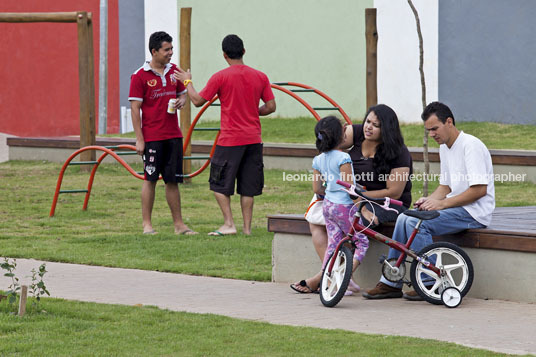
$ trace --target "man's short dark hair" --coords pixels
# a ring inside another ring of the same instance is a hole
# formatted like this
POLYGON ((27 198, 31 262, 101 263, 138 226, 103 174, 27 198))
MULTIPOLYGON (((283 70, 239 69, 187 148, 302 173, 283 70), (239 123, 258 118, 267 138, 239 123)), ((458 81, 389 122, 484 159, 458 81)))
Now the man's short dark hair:
POLYGON ((453 125, 455 125, 455 119, 452 112, 448 106, 440 102, 435 101, 427 105, 422 114, 421 117, 424 122, 429 119, 431 115, 435 114, 442 123, 445 124, 448 117, 452 118, 453 125))
POLYGON ((243 42, 237 35, 231 34, 225 37, 222 42, 222 49, 225 54, 231 59, 242 59, 244 52, 244 47, 243 42))
POLYGON ((168 34, 166 32, 160 31, 152 34, 151 35, 149 39, 149 48, 151 55, 153 49, 157 51, 162 47, 162 42, 167 42, 171 43, 172 41, 172 37, 168 34))

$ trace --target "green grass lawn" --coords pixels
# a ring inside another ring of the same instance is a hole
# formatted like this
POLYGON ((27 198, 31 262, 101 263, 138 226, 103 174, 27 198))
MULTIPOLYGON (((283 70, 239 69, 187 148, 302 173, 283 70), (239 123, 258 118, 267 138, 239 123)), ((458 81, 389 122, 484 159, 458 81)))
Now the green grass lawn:
MULTIPOLYGON (((484 122, 459 122, 456 126, 465 132, 476 136, 482 140, 489 149, 503 149, 536 150, 536 141, 532 139, 536 136, 536 125, 505 124, 484 122)), ((275 118, 261 118, 263 141, 267 143, 314 143, 314 127, 316 123, 315 118, 305 117, 285 119, 275 118)), ((422 123, 416 124, 405 124, 401 126, 406 145, 410 147, 422 147, 424 130, 422 123)), ((213 140, 216 132, 194 131, 192 140, 213 140)), ((201 119, 196 127, 218 127, 220 122, 205 122, 201 119)), ((429 140, 429 147, 438 147, 437 143, 433 140, 429 140)), ((127 137, 135 137, 133 133, 120 135, 127 137)), ((108 136, 118 136, 114 134, 108 136)))
MULTIPOLYGON (((154 211, 154 227, 160 234, 149 236, 141 234, 141 208, 140 197, 141 181, 133 177, 121 166, 114 164, 104 164, 97 172, 88 211, 81 211, 84 194, 61 194, 54 218, 48 216, 60 165, 56 163, 11 161, 0 165, 0 256, 33 258, 45 260, 173 272, 200 275, 267 281, 271 280, 271 242, 274 234, 267 232, 267 215, 281 213, 304 213, 312 194, 310 182, 284 182, 282 170, 265 170, 265 193, 255 200, 253 234, 209 238, 208 233, 222 224, 221 213, 208 187, 206 171, 190 184, 182 185, 183 214, 187 223, 201 234, 194 236, 178 236, 173 233, 173 227, 162 184, 158 183, 154 211)), ((496 185, 497 206, 536 205, 536 185, 529 183, 509 183, 496 185)), ((87 185, 88 173, 80 171, 78 167, 71 167, 65 175, 63 189, 83 188, 87 185)), ((233 196, 232 205, 238 227, 242 224, 238 198, 233 196)), ((421 196, 422 186, 420 182, 415 182, 413 193, 415 199, 421 196)), ((438 183, 431 182, 430 191, 438 183)))
MULTIPOLYGON (((271 247, 273 234, 266 231, 266 215, 280 213, 303 213, 312 195, 310 182, 284 182, 282 170, 266 170, 264 194, 255 200, 252 236, 209 237, 205 234, 222 224, 221 213, 208 187, 206 172, 195 178, 191 184, 182 185, 183 214, 187 223, 201 234, 194 236, 175 236, 162 184, 158 185, 153 217, 154 228, 160 233, 152 236, 141 234, 140 182, 116 164, 104 164, 98 169, 88 211, 81 211, 84 194, 61 195, 54 218, 48 217, 60 163, 11 161, 0 165, 0 256, 31 258, 43 260, 140 269, 263 281, 271 281, 271 247)), ((135 307, 86 303, 46 298, 41 301, 42 313, 30 306, 24 319, 14 316, 5 300, 0 303, 0 355, 98 355, 186 355, 191 356, 268 355, 272 356, 341 355, 369 356, 434 354, 453 356, 494 356, 499 354, 437 341, 402 337, 359 334, 346 331, 272 325, 206 314, 192 314, 168 311, 149 306, 135 307)), ((534 126, 508 125, 485 123, 459 123, 460 128, 479 137, 491 148, 536 149, 534 126)), ((310 143, 315 121, 309 118, 281 119, 262 119, 264 142, 310 143)), ((536 205, 536 185, 529 183, 496 183, 497 206, 536 205)), ((69 167, 62 189, 78 189, 87 186, 88 173, 69 167)), ((402 129, 408 146, 420 146, 422 141, 422 125, 404 125, 402 129)), ((241 226, 240 207, 235 196, 232 205, 237 226, 241 226)), ((422 195, 422 182, 414 182, 413 195, 414 200, 422 195)), ((196 132, 193 140, 211 140, 213 133, 196 132)), ((430 182, 430 191, 437 187, 437 182, 430 182)), ((205 123, 199 126, 212 127, 215 123, 205 123)))
MULTIPOLYGON (((44 260, 141 269, 251 280, 271 281, 271 247, 273 234, 266 231, 266 215, 278 213, 303 213, 312 195, 310 182, 284 182, 282 170, 266 170, 265 193, 256 199, 252 236, 209 237, 205 234, 221 224, 221 215, 208 186, 206 172, 189 184, 181 186, 184 216, 189 225, 202 234, 195 236, 178 236, 173 233, 172 221, 164 197, 163 184, 158 184, 154 215, 154 226, 160 233, 152 236, 141 234, 140 188, 141 181, 132 177, 118 164, 103 164, 97 174, 88 211, 82 212, 83 194, 61 195, 54 218, 48 217, 60 163, 11 161, 0 165, 0 256, 32 258, 44 260)), ((47 298, 42 300, 41 307, 47 313, 38 313, 33 306, 24 318, 10 315, 6 300, 0 302, 0 355, 190 355, 194 356, 241 355, 350 355, 382 356, 387 354, 426 355, 432 350, 451 356, 481 355, 489 356, 498 354, 435 341, 401 337, 358 334, 346 331, 280 326, 216 316, 172 312, 150 307, 131 307, 73 302, 47 298)), ((497 184, 497 206, 536 205, 536 184, 497 184)), ((87 186, 88 173, 69 167, 62 189, 75 189, 87 186)), ((238 202, 234 196, 233 207, 237 225, 241 224, 238 202)), ((415 182, 414 198, 420 197, 421 183, 415 182)), ((431 189, 438 185, 433 181, 431 189)))
POLYGON ((31 307, 23 318, 9 314, 9 308, 5 302, 0 303, 0 355, 31 356, 157 356, 165 355, 196 356, 308 356, 312 355, 327 356, 383 356, 390 355, 423 356, 431 354, 449 356, 502 356, 502 354, 460 346, 452 343, 406 337, 360 334, 342 330, 329 330, 316 328, 283 326, 266 323, 247 321, 209 314, 196 314, 168 311, 149 306, 135 307, 78 302, 47 298, 40 303, 45 312, 38 313, 31 307))

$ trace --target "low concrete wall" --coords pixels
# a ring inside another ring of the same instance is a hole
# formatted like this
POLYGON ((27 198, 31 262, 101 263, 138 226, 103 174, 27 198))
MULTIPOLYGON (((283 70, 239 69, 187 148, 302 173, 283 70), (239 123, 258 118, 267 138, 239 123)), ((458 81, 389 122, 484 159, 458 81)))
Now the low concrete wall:
POLYGON ((0 162, 4 162, 9 160, 9 147, 7 144, 7 138, 12 136, 7 134, 1 133, 0 134, 0 162))
MULTIPOLYGON (((475 274, 474 282, 468 296, 476 298, 506 300, 529 303, 536 303, 536 285, 532 283, 536 280, 536 253, 521 252, 474 248, 463 248, 470 257, 473 263, 475 274)), ((312 276, 320 270, 321 263, 314 249, 310 235, 281 233, 275 233, 272 248, 272 281, 277 282, 283 282, 292 283, 312 276)), ((363 288, 370 288, 375 286, 381 276, 381 266, 378 262, 379 257, 383 254, 387 255, 388 247, 378 242, 371 240, 369 249, 362 263, 354 275, 354 280, 363 288)), ((409 264, 408 264, 406 277, 409 281, 409 264)))
MULTIPOLYGON (((264 164, 266 169, 276 169, 292 171, 310 171, 313 157, 318 153, 312 144, 270 144, 266 143, 264 147, 264 164)), ((516 150, 490 150, 494 164, 494 171, 496 175, 502 174, 506 181, 513 181, 518 180, 536 183, 536 154, 530 151, 516 150)), ((36 143, 33 138, 28 138, 27 146, 19 142, 9 146, 9 160, 45 160, 53 162, 64 162, 67 157, 75 151, 78 146, 78 137, 72 137, 68 143, 63 137, 58 142, 56 147, 45 142, 36 143)), ((193 155, 208 155, 214 143, 207 141, 193 141, 193 155)), ((422 148, 409 148, 413 158, 415 174, 423 172, 422 148)), ((436 174, 440 173, 438 149, 430 149, 430 174, 436 174)), ((121 156, 128 163, 141 162, 140 156, 121 156)), ((119 139, 125 144, 134 144, 134 139, 119 139)), ((206 161, 192 161, 194 167, 201 165, 206 161)), ((111 158, 106 158, 104 162, 116 162, 111 158)), ((115 138, 108 138, 109 143, 115 138)))
MULTIPOLYGON (((9 155, 9 160, 45 160, 51 162, 65 163, 63 162, 77 149, 51 148, 27 147, 10 146, 9 155)), ((120 157, 128 163, 142 163, 141 156, 137 155, 125 155, 120 157)), ((112 163, 117 162, 113 157, 109 156, 102 161, 105 163, 112 163)), ((98 151, 96 157, 98 158, 102 152, 98 151)), ((73 160, 76 161, 80 161, 79 156, 73 160)))

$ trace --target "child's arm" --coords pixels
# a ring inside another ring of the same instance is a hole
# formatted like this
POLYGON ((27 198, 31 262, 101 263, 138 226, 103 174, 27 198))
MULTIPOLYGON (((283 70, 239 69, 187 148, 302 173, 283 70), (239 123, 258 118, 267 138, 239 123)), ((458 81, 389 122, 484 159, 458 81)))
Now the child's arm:
POLYGON ((325 187, 323 187, 322 182, 322 177, 321 173, 317 170, 313 168, 313 181, 312 179, 313 190, 315 194, 324 196, 325 194, 325 187))
POLYGON ((345 163, 340 166, 340 176, 341 174, 340 180, 346 182, 351 185, 354 185, 354 179, 351 164, 349 163, 345 163))
MULTIPOLYGON (((352 174, 352 168, 350 163, 345 163, 340 166, 340 170, 341 176, 340 180, 345 182, 351 185, 354 185, 354 178, 352 174)), ((362 199, 359 197, 355 197, 357 196, 350 195, 350 198, 356 203, 360 201, 362 199)))

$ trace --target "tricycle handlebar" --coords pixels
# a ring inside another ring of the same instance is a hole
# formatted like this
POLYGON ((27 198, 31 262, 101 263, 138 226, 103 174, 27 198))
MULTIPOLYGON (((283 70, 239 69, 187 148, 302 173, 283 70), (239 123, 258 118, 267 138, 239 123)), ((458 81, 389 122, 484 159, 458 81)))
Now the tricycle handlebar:
POLYGON ((362 192, 365 192, 363 186, 356 184, 357 185, 352 185, 344 181, 338 180, 337 179, 336 183, 346 188, 348 193, 353 195, 360 196, 368 200, 378 202, 383 202, 387 199, 389 199, 389 202, 395 205, 399 206, 403 206, 402 202, 398 200, 390 198, 372 198, 367 196, 362 192))

